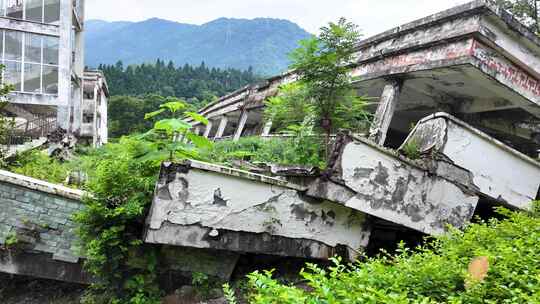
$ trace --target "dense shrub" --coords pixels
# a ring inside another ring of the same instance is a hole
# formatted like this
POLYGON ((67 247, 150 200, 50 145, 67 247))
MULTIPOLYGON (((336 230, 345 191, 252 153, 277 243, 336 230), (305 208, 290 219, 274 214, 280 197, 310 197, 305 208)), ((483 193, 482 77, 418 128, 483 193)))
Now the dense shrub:
POLYGON ((272 272, 255 272, 249 276, 250 285, 254 292, 249 299, 251 303, 385 303, 393 304, 412 303, 540 303, 540 210, 538 202, 535 211, 530 213, 499 210, 508 219, 502 220, 492 219, 487 222, 471 225, 463 232, 455 230, 448 235, 432 240, 426 245, 413 250, 407 249, 402 245, 397 255, 391 256, 384 254, 375 258, 370 258, 352 265, 345 265, 336 259, 334 266, 326 269, 310 264, 301 274, 309 288, 299 288, 295 286, 283 284, 272 278, 272 272), (468 274, 468 265, 476 257, 488 257, 490 266, 487 276, 483 281, 475 281, 468 274))
POLYGON ((324 162, 320 142, 316 137, 301 137, 296 136, 289 138, 284 138, 266 139, 258 137, 248 137, 242 138, 237 142, 230 140, 215 143, 213 148, 204 150, 201 154, 202 159, 217 163, 230 164, 235 160, 245 160, 254 163, 277 163, 287 165, 301 165, 324 166, 324 162))
POLYGON ((91 287, 85 299, 85 303, 159 303, 159 290, 156 281, 156 271, 157 259, 153 248, 142 243, 141 238, 143 234, 144 220, 151 202, 152 195, 159 169, 159 162, 151 161, 137 161, 137 157, 145 143, 128 137, 122 139, 119 143, 108 145, 93 155, 94 165, 89 171, 91 175, 86 187, 92 195, 84 199, 87 206, 85 210, 76 215, 75 219, 79 226, 79 236, 86 256, 85 267, 97 280, 91 287))
POLYGON ((13 163, 9 164, 7 169, 15 173, 58 184, 64 183, 69 173, 75 165, 74 163, 62 163, 48 156, 46 152, 37 150, 32 150, 18 155, 16 159, 13 163))

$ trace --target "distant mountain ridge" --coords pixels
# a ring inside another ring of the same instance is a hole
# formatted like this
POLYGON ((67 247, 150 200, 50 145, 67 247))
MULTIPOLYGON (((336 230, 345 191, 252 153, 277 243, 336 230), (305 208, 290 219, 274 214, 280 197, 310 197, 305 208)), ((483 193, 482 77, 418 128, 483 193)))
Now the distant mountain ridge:
POLYGON ((86 65, 96 67, 100 64, 113 64, 120 60, 126 65, 132 64, 154 62, 159 58, 167 62, 171 60, 178 65, 188 64, 197 65, 204 61, 209 67, 248 69, 251 65, 257 74, 272 75, 286 70, 289 63, 288 54, 297 47, 299 41, 312 36, 296 24, 287 20, 266 18, 246 19, 239 19, 221 18, 202 25, 185 24, 156 18, 152 18, 141 22, 129 22, 125 21, 111 22, 99 20, 90 20, 86 22, 86 65))

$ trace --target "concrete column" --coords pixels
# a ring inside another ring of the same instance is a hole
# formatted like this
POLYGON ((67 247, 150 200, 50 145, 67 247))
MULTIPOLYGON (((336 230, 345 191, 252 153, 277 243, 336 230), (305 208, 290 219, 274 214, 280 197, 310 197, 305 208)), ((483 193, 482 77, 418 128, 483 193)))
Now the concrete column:
POLYGON ((228 123, 228 117, 224 115, 221 119, 220 122, 219 127, 216 134, 215 138, 218 139, 222 137, 223 137, 224 133, 228 123))
POLYGON ((271 120, 267 122, 266 123, 263 130, 262 135, 262 136, 266 136, 270 135, 271 130, 273 123, 271 120))
POLYGON ((245 127, 248 117, 248 112, 247 110, 243 110, 239 121, 237 129, 234 136, 234 141, 238 141, 240 138, 245 127))
POLYGON ((195 126, 193 130, 193 133, 196 135, 200 135, 200 126, 195 126))
POLYGON ((403 82, 401 80, 393 79, 388 81, 384 88, 381 96, 379 105, 376 112, 373 123, 370 130, 370 134, 369 138, 374 141, 379 145, 383 146, 385 142, 387 135, 399 98, 403 82))
MULTIPOLYGON (((93 112, 93 131, 92 138, 93 136, 94 147, 96 147, 101 143, 98 143, 99 131, 101 126, 98 126, 98 121, 97 117, 98 111, 98 106, 97 102, 98 98, 98 94, 102 94, 101 93, 99 89, 99 80, 97 80, 95 84, 94 90, 93 103, 94 107, 93 112)), ((84 91, 84 77, 83 79, 82 85, 83 89, 83 93, 84 91)), ((83 101, 84 103, 84 98, 83 101)))
POLYGON ((213 122, 210 120, 209 120, 204 133, 204 137, 207 138, 208 138, 210 134, 213 127, 213 122))
POLYGON ((72 0, 60 0, 60 13, 59 30, 60 34, 59 41, 59 69, 57 121, 58 126, 71 132, 72 131, 71 124, 72 111, 71 92, 71 75, 72 53, 71 41, 72 19, 72 0))

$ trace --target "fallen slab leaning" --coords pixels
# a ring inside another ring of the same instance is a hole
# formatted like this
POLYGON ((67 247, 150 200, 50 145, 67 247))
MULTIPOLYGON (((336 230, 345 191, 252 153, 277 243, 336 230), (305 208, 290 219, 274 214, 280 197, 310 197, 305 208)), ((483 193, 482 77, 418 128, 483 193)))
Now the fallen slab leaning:
POLYGON ((474 190, 476 188, 468 171, 442 160, 431 161, 427 163, 409 160, 391 150, 383 148, 366 139, 349 136, 345 136, 338 139, 331 164, 330 176, 312 183, 308 191, 308 195, 338 202, 349 208, 431 235, 439 235, 445 233, 449 225, 462 229, 472 218, 479 199, 474 190))
POLYGON ((446 113, 436 113, 421 120, 414 129, 406 141, 404 145, 410 144, 416 146, 419 152, 425 155, 435 155, 446 158, 453 163, 470 171, 473 175, 474 184, 478 186, 478 194, 517 209, 528 209, 532 201, 540 197, 540 163, 502 143, 490 136, 454 117, 446 113))
POLYGON ((280 179, 205 163, 191 161, 181 164, 165 163, 162 167, 148 221, 144 239, 148 243, 197 248, 304 258, 327 259, 337 254, 353 258, 367 246, 370 234, 369 226, 365 214, 339 204, 305 196, 301 193, 307 189, 280 179))

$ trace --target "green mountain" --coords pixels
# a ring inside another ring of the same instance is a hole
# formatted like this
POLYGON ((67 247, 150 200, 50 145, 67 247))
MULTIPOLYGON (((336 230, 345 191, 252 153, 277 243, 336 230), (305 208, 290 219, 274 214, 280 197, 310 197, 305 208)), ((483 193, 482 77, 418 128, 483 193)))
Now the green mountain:
POLYGON ((251 66, 255 72, 264 75, 271 75, 286 71, 289 62, 288 54, 297 47, 300 40, 308 38, 310 34, 294 23, 286 20, 262 18, 250 20, 221 18, 202 25, 191 25, 154 18, 140 22, 109 22, 98 20, 91 20, 86 22, 86 64, 91 67, 96 67, 100 64, 113 64, 120 60, 126 65, 133 64, 155 62, 158 58, 167 62, 171 60, 177 65, 189 64, 198 66, 202 61, 209 67, 247 69, 251 66))

